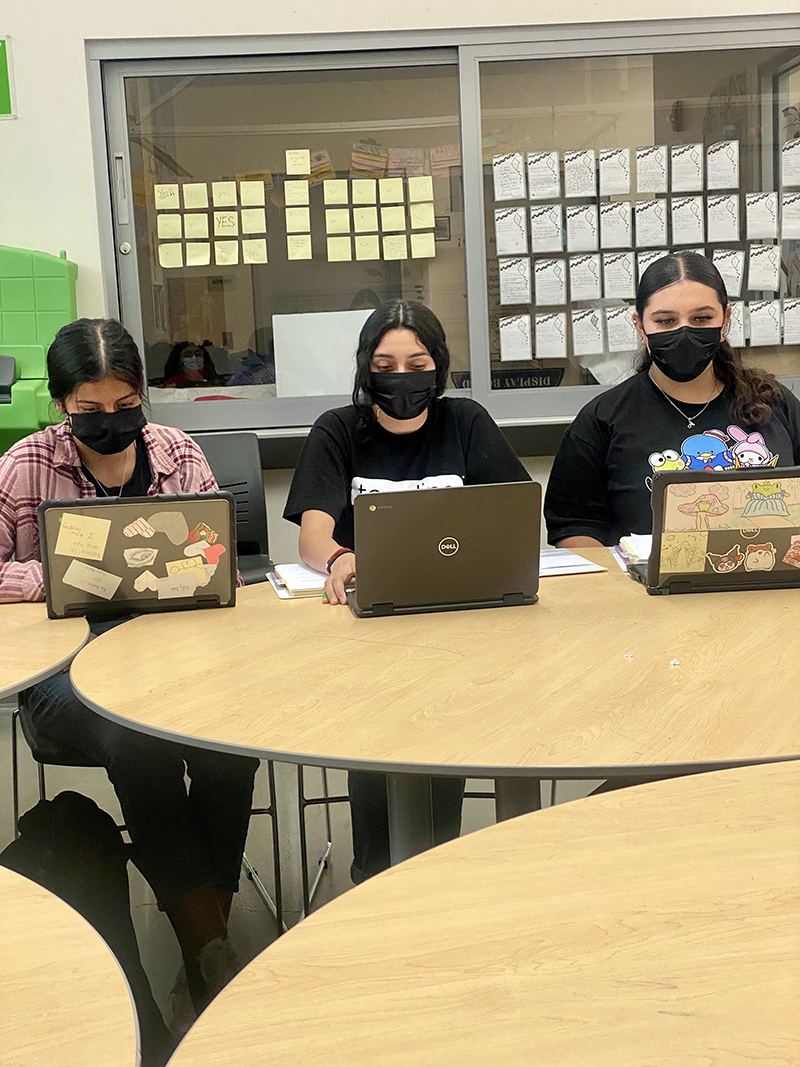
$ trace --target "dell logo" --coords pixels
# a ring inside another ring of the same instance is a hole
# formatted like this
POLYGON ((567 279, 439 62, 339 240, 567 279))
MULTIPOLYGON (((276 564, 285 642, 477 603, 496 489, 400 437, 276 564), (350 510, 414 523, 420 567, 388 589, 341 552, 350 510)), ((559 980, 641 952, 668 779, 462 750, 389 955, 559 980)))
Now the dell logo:
POLYGON ((455 538, 447 537, 440 541, 438 548, 440 553, 445 556, 451 556, 457 553, 459 549, 459 543, 455 538))

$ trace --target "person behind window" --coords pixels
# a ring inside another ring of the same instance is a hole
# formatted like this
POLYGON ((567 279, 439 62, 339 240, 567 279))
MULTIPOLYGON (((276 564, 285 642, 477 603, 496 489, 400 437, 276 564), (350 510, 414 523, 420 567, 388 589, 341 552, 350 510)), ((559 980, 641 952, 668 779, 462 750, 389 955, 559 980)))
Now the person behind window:
MULTIPOLYGON (((88 762, 104 765, 115 789, 132 842, 135 861, 173 925, 186 963, 173 992, 174 1032, 185 1032, 196 1014, 239 968, 227 936, 227 920, 238 883, 258 760, 165 741, 119 725, 94 712, 75 697, 66 671, 28 689, 21 697, 38 732, 85 754, 88 762), (192 782, 188 794, 183 780, 186 769, 192 782)), ((131 335, 117 321, 82 319, 60 329, 46 355, 50 394, 67 419, 17 442, 0 460, 0 602, 41 601, 45 598, 36 506, 43 500, 206 492, 218 487, 200 447, 180 430, 148 423, 143 410, 143 366, 131 335)), ((142 678, 147 678, 147 662, 141 662, 142 678)))
MULTIPOLYGON (((530 480, 527 473, 486 410, 472 399, 443 397, 450 361, 444 330, 433 312, 419 303, 394 301, 375 309, 362 328, 357 348, 355 381, 351 405, 324 413, 315 423, 300 455, 283 517, 300 525, 299 552, 305 564, 328 575, 324 590, 328 605, 345 605, 347 587, 356 579, 353 503, 358 494, 530 480)), ((388 823, 385 775, 368 772, 351 772, 349 777, 354 853, 352 876, 357 883, 389 866, 388 823)), ((459 834, 464 780, 433 779, 434 835, 437 844, 459 834)))
POLYGON ((682 252, 659 259, 647 268, 639 283, 633 320, 643 345, 635 375, 586 404, 566 432, 553 464, 544 507, 550 543, 562 547, 593 547, 616 544, 624 535, 652 533, 651 489, 654 472, 682 470, 721 470, 743 467, 791 466, 800 463, 800 402, 767 371, 744 368, 741 358, 725 338, 732 316, 723 279, 711 260, 695 252, 682 252))
POLYGON ((353 298, 350 305, 350 310, 370 310, 380 308, 382 301, 373 290, 365 288, 358 291, 353 298))
POLYGON ((231 386, 241 386, 271 384, 275 384, 275 370, 274 347, 267 328, 261 327, 254 331, 248 344, 248 348, 241 352, 230 353, 230 365, 238 365, 238 369, 233 372, 225 384, 231 386))
POLYGON ((218 384, 220 380, 215 366, 205 347, 186 341, 174 345, 167 360, 164 373, 163 388, 185 388, 200 387, 207 384, 218 384))

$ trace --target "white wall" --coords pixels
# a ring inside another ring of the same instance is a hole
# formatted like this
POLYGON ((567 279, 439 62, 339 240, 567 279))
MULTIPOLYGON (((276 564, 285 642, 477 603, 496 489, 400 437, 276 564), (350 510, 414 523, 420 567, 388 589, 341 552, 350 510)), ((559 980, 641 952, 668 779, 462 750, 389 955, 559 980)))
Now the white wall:
MULTIPOLYGON (((5 0, 0 31, 11 36, 19 120, 0 122, 0 243, 57 253, 62 247, 79 266, 78 307, 82 315, 102 315, 105 311, 100 272, 100 253, 90 137, 85 49, 85 40, 100 39, 388 30, 626 20, 665 17, 664 7, 635 0, 566 0, 560 5, 531 4, 531 0, 501 0, 488 6, 483 0, 408 0, 403 4, 379 4, 372 0, 299 0, 284 5, 266 0, 242 0, 224 8, 215 0, 135 0, 129 4, 101 0, 5 0)), ((708 0, 699 10, 695 0, 673 0, 668 13, 673 18, 796 12, 797 0, 708 0)))

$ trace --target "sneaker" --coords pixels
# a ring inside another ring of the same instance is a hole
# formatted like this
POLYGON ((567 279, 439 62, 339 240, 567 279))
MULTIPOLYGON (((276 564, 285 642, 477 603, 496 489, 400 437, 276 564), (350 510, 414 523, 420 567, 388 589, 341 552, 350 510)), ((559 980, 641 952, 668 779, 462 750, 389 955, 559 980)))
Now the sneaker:
POLYGON ((197 958, 202 978, 206 986, 210 999, 217 995, 242 968, 243 964, 227 937, 214 939, 203 947, 198 954, 197 958))
POLYGON ((191 996, 185 966, 182 964, 168 998, 171 1015, 171 1019, 168 1028, 172 1036, 179 1041, 184 1037, 198 1017, 191 996))

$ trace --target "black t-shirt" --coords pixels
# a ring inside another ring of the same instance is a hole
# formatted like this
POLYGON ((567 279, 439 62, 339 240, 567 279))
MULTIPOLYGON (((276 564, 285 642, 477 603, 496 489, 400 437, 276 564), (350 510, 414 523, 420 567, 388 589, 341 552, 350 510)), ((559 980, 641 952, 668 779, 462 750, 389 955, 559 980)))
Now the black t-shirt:
POLYGON ((686 419, 675 410, 646 373, 637 374, 599 396, 582 409, 565 435, 554 462, 545 499, 545 515, 550 543, 572 536, 589 536, 611 546, 629 533, 652 533, 651 489, 653 472, 672 470, 723 470, 737 467, 786 466, 800 465, 800 401, 783 387, 781 400, 774 405, 770 423, 743 428, 732 423, 730 394, 723 392, 699 415, 702 405, 677 404, 686 414, 686 419), (687 425, 690 418, 696 422, 692 428, 687 425))
POLYGON ((95 478, 86 466, 82 464, 82 470, 87 479, 94 485, 98 497, 109 496, 118 496, 131 497, 146 496, 152 483, 152 474, 146 447, 141 437, 135 441, 136 451, 136 459, 134 469, 131 476, 122 488, 105 486, 95 478))
POLYGON ((360 493, 439 488, 529 480, 529 476, 487 411, 471 399, 443 397, 434 402, 421 429, 405 435, 391 433, 378 424, 368 428, 359 427, 359 411, 352 405, 323 413, 313 426, 299 458, 283 517, 298 524, 306 510, 320 510, 335 518, 334 539, 344 547, 354 547, 353 501, 360 493))

